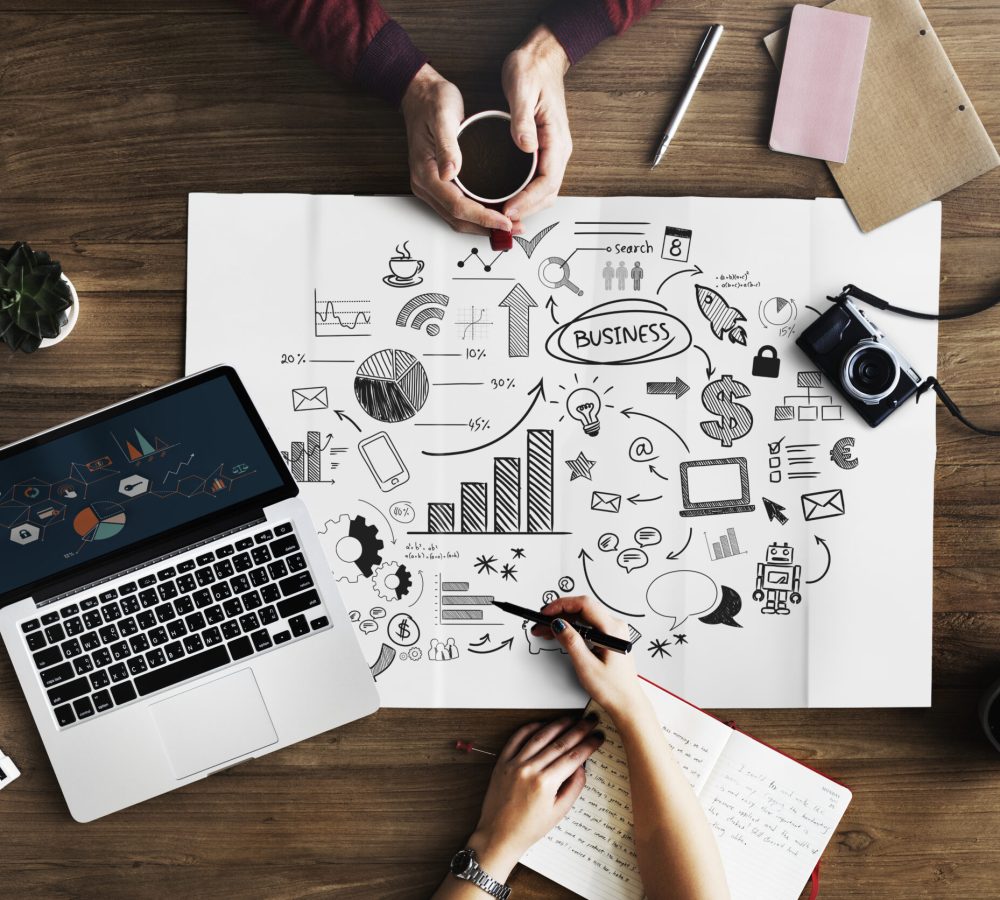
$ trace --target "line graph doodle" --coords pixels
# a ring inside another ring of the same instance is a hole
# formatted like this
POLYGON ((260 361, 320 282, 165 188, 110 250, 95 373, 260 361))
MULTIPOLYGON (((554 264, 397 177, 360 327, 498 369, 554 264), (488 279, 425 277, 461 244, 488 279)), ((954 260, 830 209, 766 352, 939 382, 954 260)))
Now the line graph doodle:
POLYGON ((169 477, 175 476, 179 476, 181 469, 190 464, 196 455, 193 452, 188 458, 188 459, 179 463, 175 470, 169 470, 164 477, 161 483, 165 483, 169 477))
POLYGON ((321 300, 318 296, 318 291, 314 289, 313 303, 314 333, 315 337, 371 337, 370 327, 372 323, 371 301, 367 299, 337 300, 321 300))
POLYGON ((489 335, 489 328, 493 323, 489 317, 489 311, 484 307, 473 306, 462 311, 458 315, 458 321, 454 324, 462 341, 474 341, 487 339, 489 335))

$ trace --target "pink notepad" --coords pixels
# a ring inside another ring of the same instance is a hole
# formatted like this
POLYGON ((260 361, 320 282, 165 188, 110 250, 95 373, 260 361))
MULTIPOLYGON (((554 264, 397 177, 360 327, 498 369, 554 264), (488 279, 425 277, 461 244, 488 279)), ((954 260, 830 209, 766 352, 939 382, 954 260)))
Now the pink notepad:
POLYGON ((789 29, 769 147, 776 151, 843 163, 847 161, 855 109, 862 73, 870 23, 869 17, 799 4, 794 7, 789 29))

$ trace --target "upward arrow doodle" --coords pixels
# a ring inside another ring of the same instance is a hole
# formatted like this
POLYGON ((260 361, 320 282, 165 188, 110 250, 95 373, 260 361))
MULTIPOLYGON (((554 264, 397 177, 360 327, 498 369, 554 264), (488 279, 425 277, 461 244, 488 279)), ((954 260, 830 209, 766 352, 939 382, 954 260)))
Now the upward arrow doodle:
POLYGON ((538 305, 521 284, 517 283, 498 306, 509 309, 508 352, 510 358, 527 357, 529 349, 529 339, 530 309, 538 305))

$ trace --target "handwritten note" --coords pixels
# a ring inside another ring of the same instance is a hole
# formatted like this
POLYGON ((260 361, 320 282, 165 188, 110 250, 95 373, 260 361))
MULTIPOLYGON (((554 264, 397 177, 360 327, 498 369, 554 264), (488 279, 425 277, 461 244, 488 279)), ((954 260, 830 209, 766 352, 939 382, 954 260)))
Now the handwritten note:
MULTIPOLYGON (((734 730, 677 698, 652 686, 646 686, 674 759, 698 796, 717 838, 733 900, 778 900, 797 897, 849 803, 851 792, 768 747, 734 730)), ((587 764, 587 786, 564 820, 525 856, 523 863, 590 900, 641 900, 643 890, 634 843, 627 760, 621 738, 607 714, 597 708, 607 740, 587 764)))

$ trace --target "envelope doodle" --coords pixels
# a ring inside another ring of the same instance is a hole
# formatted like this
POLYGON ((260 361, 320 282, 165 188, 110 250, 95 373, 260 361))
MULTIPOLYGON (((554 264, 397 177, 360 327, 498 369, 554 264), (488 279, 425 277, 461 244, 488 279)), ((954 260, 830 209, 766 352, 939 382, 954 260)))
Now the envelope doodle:
POLYGON ((593 491, 591 499, 591 510, 601 512, 616 513, 620 512, 622 498, 619 494, 597 491, 593 491))
POLYGON ((835 490, 814 492, 802 495, 801 501, 805 521, 814 521, 838 517, 845 514, 845 505, 843 491, 835 490))
POLYGON ((297 412, 327 410, 329 407, 328 390, 326 386, 314 387, 292 388, 292 395, 293 410, 297 412))

